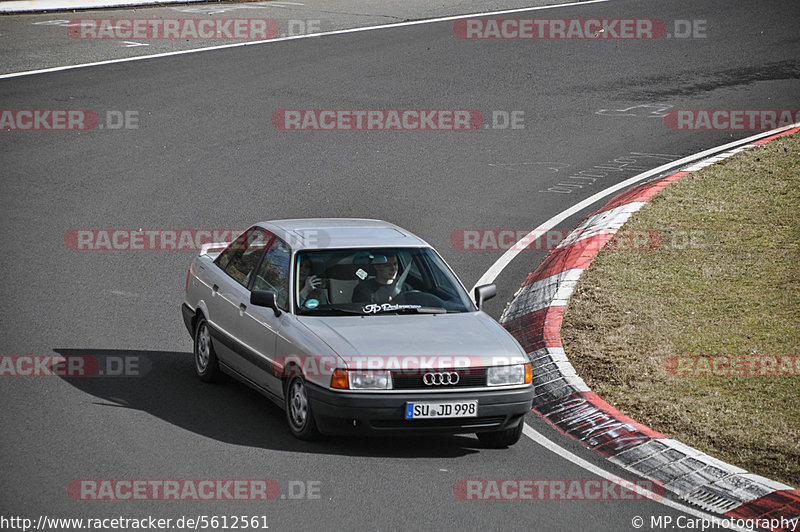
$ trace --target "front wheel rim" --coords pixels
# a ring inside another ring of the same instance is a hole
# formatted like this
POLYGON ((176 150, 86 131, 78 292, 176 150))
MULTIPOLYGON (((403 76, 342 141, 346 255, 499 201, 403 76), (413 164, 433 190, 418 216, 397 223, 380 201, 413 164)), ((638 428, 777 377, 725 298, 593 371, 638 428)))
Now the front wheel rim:
POLYGON ((289 401, 289 410, 291 421, 296 427, 301 429, 305 426, 308 416, 308 401, 303 383, 299 380, 295 380, 290 388, 289 401))

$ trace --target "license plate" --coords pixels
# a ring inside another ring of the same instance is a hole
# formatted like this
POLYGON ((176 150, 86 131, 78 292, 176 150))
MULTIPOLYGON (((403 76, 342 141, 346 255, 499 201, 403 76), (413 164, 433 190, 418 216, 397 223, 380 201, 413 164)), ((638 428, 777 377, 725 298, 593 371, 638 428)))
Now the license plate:
POLYGON ((468 400, 470 401, 446 402, 435 402, 413 403, 409 402, 406 404, 405 419, 455 418, 466 417, 476 417, 478 408, 478 400, 468 400))

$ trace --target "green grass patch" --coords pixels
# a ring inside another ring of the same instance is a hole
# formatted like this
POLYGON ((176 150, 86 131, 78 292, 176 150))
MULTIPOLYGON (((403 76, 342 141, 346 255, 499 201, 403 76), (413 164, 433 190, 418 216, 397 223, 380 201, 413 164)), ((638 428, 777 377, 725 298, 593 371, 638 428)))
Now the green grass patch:
POLYGON ((767 356, 800 356, 800 135, 791 135, 745 152, 682 178, 656 196, 626 223, 624 230, 658 230, 664 243, 657 250, 603 249, 582 276, 567 306, 562 332, 566 353, 579 374, 600 396, 632 418, 720 459, 796 487, 800 486, 800 376, 774 377, 680 377, 667 371, 667 359, 676 356, 721 356, 749 357, 760 362, 767 356))

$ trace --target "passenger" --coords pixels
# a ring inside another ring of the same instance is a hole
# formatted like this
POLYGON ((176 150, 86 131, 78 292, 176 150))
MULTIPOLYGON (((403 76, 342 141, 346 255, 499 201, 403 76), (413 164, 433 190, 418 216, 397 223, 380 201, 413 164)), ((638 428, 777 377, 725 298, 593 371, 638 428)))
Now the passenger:
POLYGON ((324 288, 324 280, 316 275, 312 275, 312 265, 310 259, 301 256, 298 272, 298 287, 300 287, 298 300, 301 307, 305 307, 308 300, 316 300, 320 304, 325 304, 329 303, 326 291, 324 288))
POLYGON ((399 287, 396 283, 398 272, 398 259, 396 255, 389 255, 383 256, 379 255, 374 258, 373 264, 376 274, 374 278, 361 281, 354 289, 352 302, 357 303, 383 303, 390 302, 402 292, 408 291, 412 289, 409 285, 403 282, 399 287))

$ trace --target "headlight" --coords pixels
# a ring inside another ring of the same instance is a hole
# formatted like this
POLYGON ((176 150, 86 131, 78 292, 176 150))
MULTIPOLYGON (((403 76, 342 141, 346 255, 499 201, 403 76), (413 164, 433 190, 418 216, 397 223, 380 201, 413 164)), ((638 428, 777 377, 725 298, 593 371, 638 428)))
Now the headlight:
POLYGON ((352 370, 336 369, 333 373, 331 387, 339 389, 366 390, 379 390, 392 389, 392 380, 390 371, 382 370, 352 370))
POLYGON ((489 367, 487 373, 487 386, 493 386, 529 384, 532 380, 532 373, 530 364, 517 364, 519 365, 505 366, 489 367))

